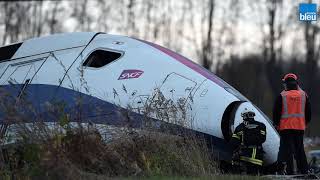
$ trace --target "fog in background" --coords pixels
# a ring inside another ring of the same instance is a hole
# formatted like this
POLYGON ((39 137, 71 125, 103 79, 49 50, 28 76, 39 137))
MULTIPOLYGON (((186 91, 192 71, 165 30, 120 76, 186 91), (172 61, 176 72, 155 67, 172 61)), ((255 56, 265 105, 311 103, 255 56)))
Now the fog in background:
POLYGON ((281 77, 288 72, 293 72, 298 74, 303 89, 307 92, 311 99, 313 115, 312 123, 307 132, 308 136, 320 135, 320 109, 320 85, 319 63, 320 47, 320 20, 313 22, 302 22, 298 20, 298 5, 302 2, 312 2, 320 5, 320 1, 276 0, 227 0, 221 1, 213 0, 68 0, 63 1, 33 1, 29 2, 15 1, 0 2, 0 44, 5 45, 30 38, 57 33, 81 31, 97 31, 134 37, 157 43, 175 51, 193 60, 218 75, 241 92, 271 117, 274 100, 282 90, 281 77))

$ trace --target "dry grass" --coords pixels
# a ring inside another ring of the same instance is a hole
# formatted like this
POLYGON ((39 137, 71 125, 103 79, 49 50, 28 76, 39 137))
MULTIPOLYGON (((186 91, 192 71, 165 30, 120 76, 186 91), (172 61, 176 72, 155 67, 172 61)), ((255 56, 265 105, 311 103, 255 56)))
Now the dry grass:
MULTIPOLYGON (((158 128, 149 123, 149 117, 156 117, 166 122, 181 125, 188 128, 192 123, 187 116, 188 111, 181 102, 175 103, 164 98, 160 91, 156 91, 152 97, 143 108, 145 119, 143 129, 134 129, 125 124, 109 141, 103 139, 98 129, 91 125, 78 122, 71 123, 69 112, 65 112, 65 106, 64 102, 52 103, 47 108, 46 114, 56 122, 49 124, 37 114, 33 107, 26 100, 5 96, 1 97, 9 98, 0 102, 1 111, 5 114, 6 122, 15 123, 10 125, 10 131, 15 133, 7 136, 6 142, 13 137, 16 141, 13 145, 2 146, 0 156, 0 179, 100 179, 120 177, 131 177, 178 176, 186 177, 203 176, 210 177, 219 173, 218 167, 207 148, 206 142, 201 138, 189 132, 180 131, 174 135, 169 133, 176 130, 165 126, 158 128)), ((123 109, 118 109, 125 119, 129 113, 123 109)), ((107 132, 110 130, 105 128, 102 132, 107 132)), ((130 123, 130 118, 123 121, 130 123)))
POLYGON ((37 179, 80 179, 90 175, 103 175, 104 177, 153 176, 210 176, 218 173, 217 166, 211 159, 203 143, 189 137, 174 136, 160 133, 141 131, 137 132, 133 131, 129 134, 123 135, 107 143, 103 141, 99 134, 95 131, 81 131, 83 132, 69 133, 61 138, 54 138, 47 141, 46 144, 21 144, 14 147, 8 148, 9 166, 4 167, 1 172, 2 176, 31 177, 37 179))

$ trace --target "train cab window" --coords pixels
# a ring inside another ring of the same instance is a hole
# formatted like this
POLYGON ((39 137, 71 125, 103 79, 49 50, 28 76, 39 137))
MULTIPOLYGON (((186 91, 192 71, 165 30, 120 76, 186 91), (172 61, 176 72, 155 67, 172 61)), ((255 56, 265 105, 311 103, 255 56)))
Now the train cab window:
POLYGON ((117 52, 108 51, 104 50, 97 50, 93 52, 89 55, 89 56, 85 61, 83 64, 83 66, 89 67, 98 68, 102 67, 120 58, 122 54, 117 52))
POLYGON ((11 59, 13 56, 18 50, 22 44, 23 43, 16 43, 14 44, 2 47, 0 47, 0 62, 6 60, 11 59))

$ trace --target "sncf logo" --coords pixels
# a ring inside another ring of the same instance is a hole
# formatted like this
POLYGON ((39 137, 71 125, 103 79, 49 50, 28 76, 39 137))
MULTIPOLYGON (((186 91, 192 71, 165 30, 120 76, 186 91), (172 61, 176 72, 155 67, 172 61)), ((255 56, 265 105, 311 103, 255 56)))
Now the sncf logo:
POLYGON ((130 79, 135 78, 139 78, 144 72, 140 70, 124 70, 119 77, 118 80, 130 79))

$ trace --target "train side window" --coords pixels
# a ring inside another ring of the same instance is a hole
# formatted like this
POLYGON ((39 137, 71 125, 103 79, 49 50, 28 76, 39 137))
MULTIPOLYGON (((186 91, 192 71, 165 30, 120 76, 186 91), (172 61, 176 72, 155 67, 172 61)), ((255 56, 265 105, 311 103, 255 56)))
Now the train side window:
POLYGON ((89 67, 98 68, 102 67, 120 58, 122 54, 117 52, 108 51, 104 50, 97 50, 93 52, 89 55, 89 56, 85 61, 83 64, 83 66, 89 67))

